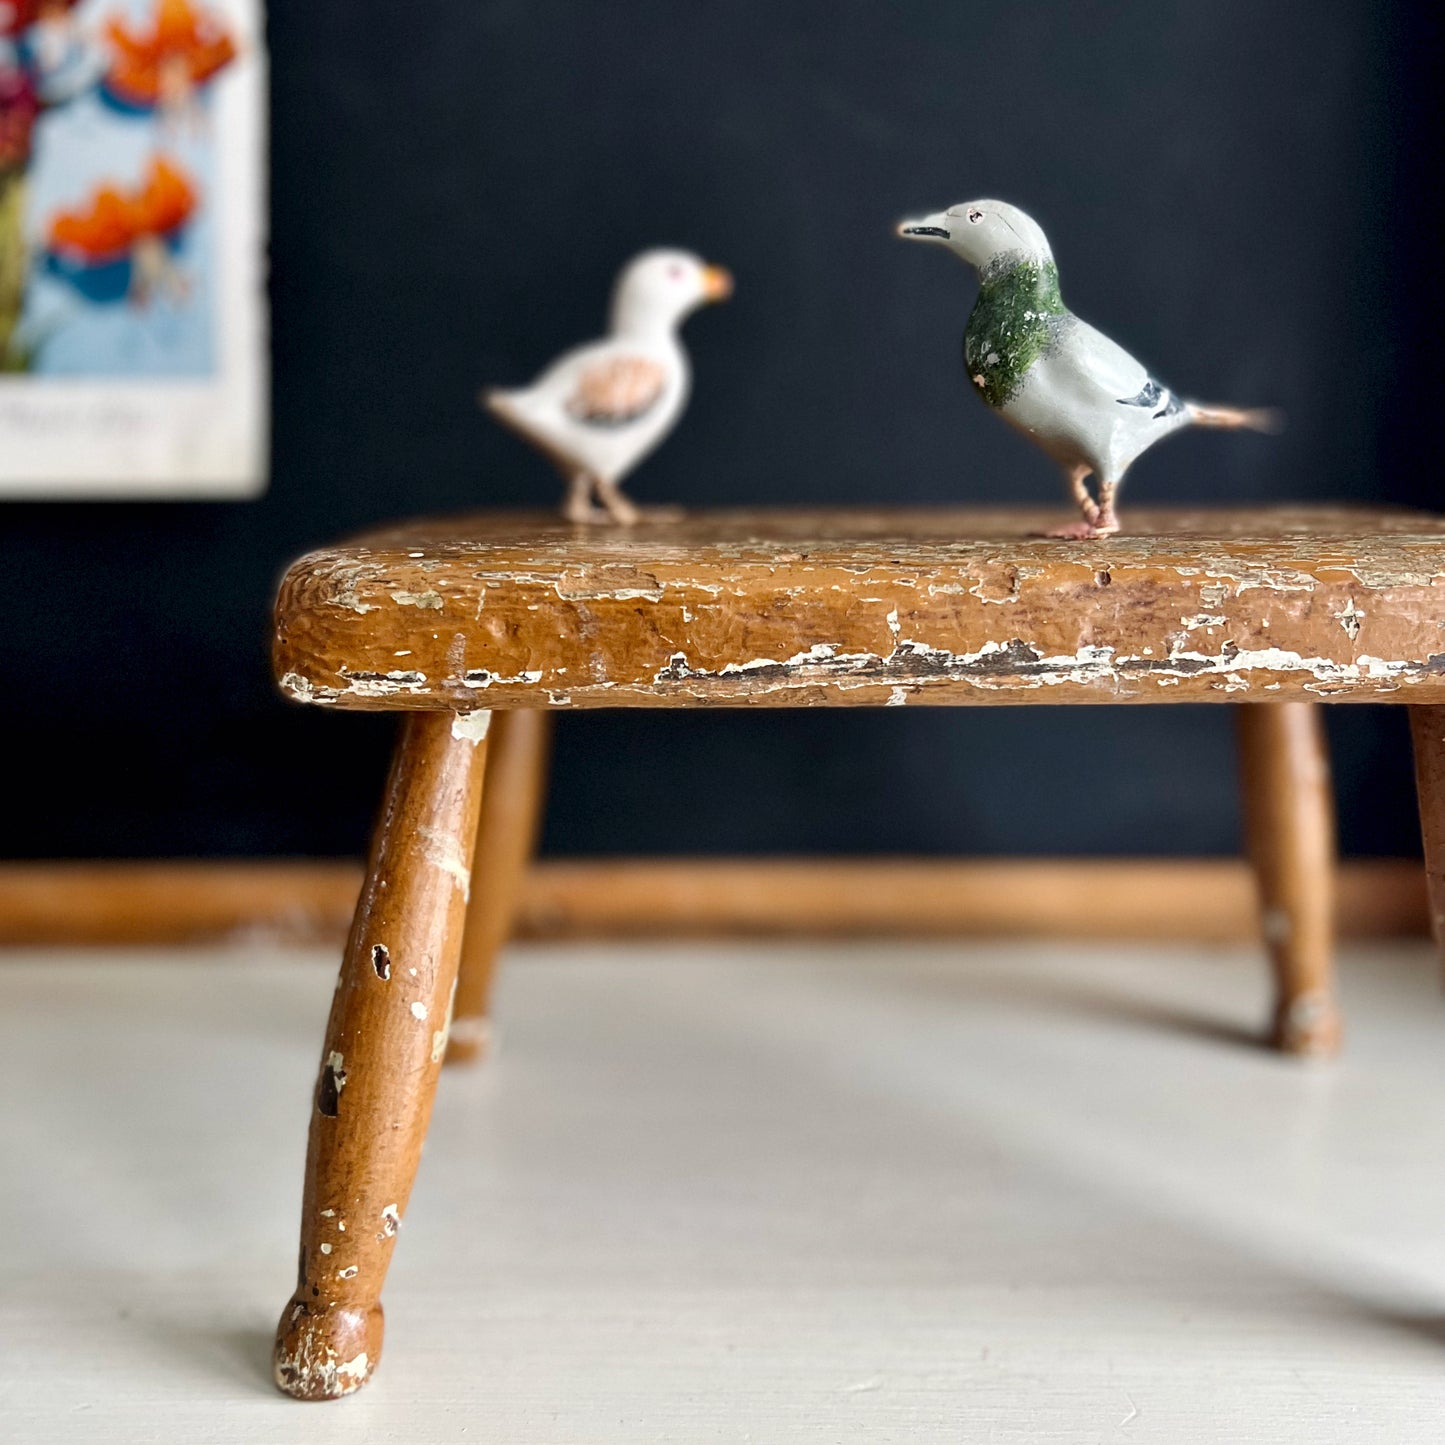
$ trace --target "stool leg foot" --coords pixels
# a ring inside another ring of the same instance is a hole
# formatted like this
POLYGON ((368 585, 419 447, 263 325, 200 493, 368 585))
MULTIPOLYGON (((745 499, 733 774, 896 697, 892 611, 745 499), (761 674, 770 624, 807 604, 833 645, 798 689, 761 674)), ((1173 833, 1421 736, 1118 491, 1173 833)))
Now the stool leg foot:
POLYGON ((1271 958, 1276 987, 1273 1033, 1275 1045, 1286 1053, 1309 1056, 1331 1055, 1339 1046, 1341 1024, 1333 980, 1335 844, 1333 803, 1326 743, 1320 706, 1310 702, 1244 704, 1236 709, 1243 807, 1249 851, 1260 900, 1263 935, 1271 958))
POLYGON ((490 1004, 498 957, 513 931, 522 885, 537 844, 545 803, 553 717, 537 709, 494 711, 489 731, 485 791, 477 835, 454 1016, 446 1058, 448 1064, 471 1062, 485 1057, 492 1039, 490 1004))
POLYGON ((416 713, 403 722, 362 892, 333 1000, 313 1103, 307 1157, 297 1289, 280 1319, 273 1358, 276 1383, 286 1393, 308 1401, 340 1397, 361 1388, 376 1367, 382 1344, 381 1292, 423 1143, 447 1036, 486 753, 476 720, 437 713, 416 713))

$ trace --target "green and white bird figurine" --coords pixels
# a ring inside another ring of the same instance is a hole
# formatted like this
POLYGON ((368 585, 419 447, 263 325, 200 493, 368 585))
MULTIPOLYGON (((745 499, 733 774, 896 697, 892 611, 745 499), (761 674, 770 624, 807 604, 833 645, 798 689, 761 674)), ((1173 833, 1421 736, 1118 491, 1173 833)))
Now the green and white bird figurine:
POLYGON ((1147 449, 1173 433, 1194 426, 1277 431, 1280 417, 1274 410, 1205 405, 1183 399, 1154 379, 1146 368, 1120 346, 1069 311, 1060 297, 1057 267, 1043 229, 1019 208, 997 200, 974 200, 897 226, 897 234, 946 246, 978 271, 981 286, 964 334, 964 360, 969 379, 983 401, 1062 465, 1083 519, 1048 535, 1078 540, 1107 536, 1121 530, 1114 502, 1128 467, 1147 449), (1098 497, 1092 496, 1086 483, 1093 475, 1098 497))
POLYGON ((479 398, 487 410, 554 461, 568 482, 562 513, 571 522, 635 523, 644 512, 620 492, 620 481, 669 434, 685 406, 690 386, 689 364, 676 331, 682 320, 703 303, 725 299, 733 290, 729 273, 685 251, 658 249, 639 254, 622 270, 614 290, 608 336, 564 353, 528 387, 514 390, 488 389, 479 398))

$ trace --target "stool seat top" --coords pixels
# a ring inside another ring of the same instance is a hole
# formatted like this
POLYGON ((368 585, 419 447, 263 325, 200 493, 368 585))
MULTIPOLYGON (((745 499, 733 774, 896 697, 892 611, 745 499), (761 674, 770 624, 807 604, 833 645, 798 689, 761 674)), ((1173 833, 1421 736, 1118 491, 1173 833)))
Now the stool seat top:
POLYGON ((287 570, 277 598, 273 660, 284 692, 302 702, 368 710, 542 707, 1183 702, 1293 699, 1445 703, 1445 517, 1404 510, 1304 506, 1130 511, 1130 534, 1080 544, 1035 536, 1059 520, 1055 511, 1006 508, 710 510, 630 528, 573 526, 548 513, 491 512, 405 522, 305 555, 287 570))

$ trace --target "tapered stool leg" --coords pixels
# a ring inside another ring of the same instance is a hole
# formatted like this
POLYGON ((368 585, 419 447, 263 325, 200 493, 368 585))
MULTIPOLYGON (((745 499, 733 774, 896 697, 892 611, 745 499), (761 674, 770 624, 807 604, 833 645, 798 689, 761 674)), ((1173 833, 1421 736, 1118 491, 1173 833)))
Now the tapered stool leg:
POLYGON ((485 791, 475 850, 455 1010, 446 1062, 469 1062, 485 1055, 491 1040, 490 1001, 498 957, 513 931, 523 880, 536 849, 545 802, 553 720, 551 714, 531 708, 493 712, 489 736, 485 791))
POLYGON ((1445 951, 1445 706, 1411 706, 1408 710, 1410 715, 1418 799, 1432 929, 1437 945, 1445 951))
POLYGON ((1334 809, 1327 749, 1320 704, 1293 701, 1242 705, 1236 709, 1243 808, 1249 853, 1260 899, 1262 930, 1272 963, 1276 987, 1274 1042, 1285 1052, 1302 1055, 1329 1055, 1339 1047, 1340 1023, 1333 978, 1335 846, 1334 809))
POLYGON ((273 1366, 279 1388, 302 1399, 335 1398, 360 1388, 376 1367, 382 1343, 382 1288, 424 1139, 446 1042, 484 773, 486 714, 416 713, 403 721, 362 891, 332 1005, 311 1116, 303 1207, 298 1286, 279 1323, 273 1366))

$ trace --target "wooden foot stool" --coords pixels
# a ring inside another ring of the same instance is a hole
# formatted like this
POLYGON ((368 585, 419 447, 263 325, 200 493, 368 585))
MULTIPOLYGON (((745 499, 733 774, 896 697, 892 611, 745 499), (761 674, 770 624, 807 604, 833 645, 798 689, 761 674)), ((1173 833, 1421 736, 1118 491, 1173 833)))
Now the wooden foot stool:
POLYGON ((1333 822, 1318 702, 1367 701, 1410 704, 1435 921, 1445 906, 1445 518, 1406 512, 1302 508, 1134 513, 1137 534, 1078 544, 1039 539, 1051 515, 1015 509, 725 511, 628 529, 579 529, 547 515, 493 514, 409 523, 302 557, 284 576, 277 605, 274 659, 283 690, 298 701, 329 707, 406 712, 325 1037, 309 1132, 298 1287, 279 1324, 274 1369, 281 1389, 309 1400, 357 1390, 376 1368, 382 1341, 381 1289, 410 1192, 443 1057, 481 1052, 491 969, 532 844, 545 770, 548 712, 575 707, 875 706, 1236 702, 1248 833, 1277 983, 1276 1040, 1292 1052, 1328 1052, 1338 1029, 1330 976, 1333 822))

